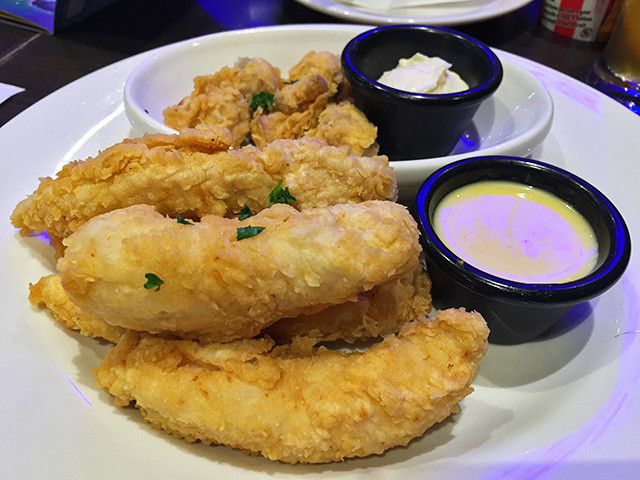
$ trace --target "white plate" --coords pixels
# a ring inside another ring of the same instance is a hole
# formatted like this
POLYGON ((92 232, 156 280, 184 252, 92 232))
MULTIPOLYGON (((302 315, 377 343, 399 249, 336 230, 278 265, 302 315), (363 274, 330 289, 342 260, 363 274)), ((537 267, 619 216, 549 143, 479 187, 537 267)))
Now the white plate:
MULTIPOLYGON (((164 125, 162 111, 169 106, 176 104, 192 91, 194 76, 213 73, 226 65, 231 65, 240 57, 263 57, 286 73, 311 47, 316 50, 327 50, 339 55, 348 41, 358 32, 369 27, 344 28, 343 35, 335 34, 327 38, 325 26, 305 27, 304 42, 299 41, 299 28, 272 30, 258 30, 211 35, 190 40, 160 50, 137 66, 126 83, 124 94, 125 111, 137 136, 145 132, 176 133, 173 129, 164 125), (288 44, 288 49, 278 48, 288 44)), ((495 51, 500 56, 504 69, 503 81, 495 93, 480 106, 470 126, 449 156, 391 162, 398 180, 401 198, 410 199, 419 185, 436 169, 455 160, 477 155, 505 155, 528 156, 546 136, 551 126, 553 107, 550 95, 538 79, 503 52, 495 51)))
MULTIPOLYGON (((111 397, 97 388, 91 372, 110 347, 60 328, 43 312, 30 306, 27 300, 27 284, 54 270, 52 252, 33 239, 21 239, 7 220, 16 203, 36 188, 39 176, 52 175, 62 162, 91 155, 131 133, 122 104, 123 83, 133 69, 148 53, 117 63, 74 82, 34 105, 0 129, 0 218, 4 219, 0 229, 1 317, 0 356, 0 417, 2 478, 92 479, 117 477, 123 479, 299 478, 303 473, 307 478, 466 479, 635 479, 640 468, 638 437, 640 421, 640 265, 636 254, 621 281, 602 296, 576 309, 558 329, 537 342, 521 346, 492 346, 482 364, 473 394, 462 402, 462 412, 405 448, 394 449, 381 456, 321 466, 287 466, 225 448, 185 443, 145 425, 138 410, 114 408, 111 397)), ((536 63, 510 55, 506 58, 543 79, 555 103, 553 127, 534 157, 569 169, 597 186, 620 208, 635 240, 640 232, 639 191, 640 117, 586 85, 536 63)), ((354 32, 351 26, 325 26, 326 42, 342 41, 354 32)), ((298 27, 300 48, 308 48, 305 27, 298 27)))
POLYGON ((493 18, 513 11, 531 2, 533 0, 472 0, 464 2, 443 2, 435 4, 416 7, 402 7, 385 10, 358 8, 345 2, 326 0, 295 0, 299 3, 309 8, 345 21, 381 25, 389 24, 420 23, 441 26, 459 25, 493 18))

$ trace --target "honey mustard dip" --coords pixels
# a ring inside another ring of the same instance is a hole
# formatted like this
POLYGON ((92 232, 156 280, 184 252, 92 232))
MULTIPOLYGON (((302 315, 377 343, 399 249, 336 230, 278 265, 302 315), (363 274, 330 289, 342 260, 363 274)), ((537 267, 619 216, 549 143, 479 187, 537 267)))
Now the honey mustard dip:
POLYGON ((514 182, 504 181, 481 181, 463 186, 447 194, 436 207, 433 219, 434 230, 443 243, 462 260, 479 269, 502 278, 523 283, 563 283, 581 278, 593 270, 597 262, 598 246, 593 228, 579 212, 558 197, 541 189, 514 182))

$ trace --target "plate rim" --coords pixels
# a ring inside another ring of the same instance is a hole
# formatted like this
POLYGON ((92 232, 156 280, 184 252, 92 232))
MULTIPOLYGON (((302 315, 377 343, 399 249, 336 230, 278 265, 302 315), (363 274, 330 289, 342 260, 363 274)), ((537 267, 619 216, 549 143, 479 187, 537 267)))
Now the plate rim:
MULTIPOLYGON (((462 13, 445 15, 417 16, 388 15, 350 6, 331 0, 293 0, 302 5, 321 13, 346 21, 362 23, 371 23, 379 25, 386 25, 408 23, 424 23, 436 26, 451 26, 460 25, 487 20, 512 12, 533 2, 535 0, 508 0, 508 4, 503 0, 499 1, 505 5, 503 7, 493 11, 474 14, 462 13)), ((430 6, 425 6, 424 9, 428 10, 430 6)))

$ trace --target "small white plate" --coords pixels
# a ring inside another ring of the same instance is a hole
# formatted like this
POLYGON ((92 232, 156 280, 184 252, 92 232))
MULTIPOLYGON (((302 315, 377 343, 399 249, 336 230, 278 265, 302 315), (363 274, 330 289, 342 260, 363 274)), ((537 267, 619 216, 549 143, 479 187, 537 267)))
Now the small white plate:
POLYGON ((346 2, 327 0, 295 0, 299 3, 309 8, 345 21, 381 25, 389 24, 420 23, 439 26, 458 25, 490 19, 513 11, 531 2, 531 0, 473 0, 462 2, 447 2, 435 3, 428 5, 409 7, 398 6, 391 9, 379 10, 368 8, 359 8, 346 2))
MULTIPOLYGON (((206 36, 183 42, 171 47, 162 49, 135 68, 125 85, 124 96, 125 111, 136 134, 151 133, 177 133, 174 129, 164 125, 162 112, 166 107, 176 104, 192 91, 194 76, 213 73, 226 65, 231 65, 240 57, 262 57, 285 72, 307 53, 309 44, 316 42, 323 49, 338 54, 357 31, 340 36, 327 37, 322 30, 311 28, 305 32, 305 43, 295 42, 296 30, 252 30, 240 34, 233 32, 206 36)), ((480 155, 503 155, 528 156, 545 138, 550 128, 553 115, 553 103, 544 85, 532 74, 508 60, 504 52, 496 51, 503 64, 504 74, 502 83, 493 96, 482 104, 471 125, 449 156, 390 162, 397 176, 401 198, 409 198, 427 176, 441 166, 459 159, 480 155)))

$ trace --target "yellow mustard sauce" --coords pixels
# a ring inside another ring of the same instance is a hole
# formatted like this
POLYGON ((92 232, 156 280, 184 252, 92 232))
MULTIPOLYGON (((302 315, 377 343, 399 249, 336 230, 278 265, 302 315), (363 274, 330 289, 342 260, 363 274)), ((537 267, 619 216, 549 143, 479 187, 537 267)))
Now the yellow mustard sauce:
POLYGON ((598 253, 598 244, 593 228, 579 212, 556 196, 541 189, 509 181, 481 181, 455 189, 443 198, 437 206, 433 218, 434 230, 443 243, 462 260, 488 273, 510 280, 526 283, 562 283, 580 278, 588 274, 596 265, 598 253))

